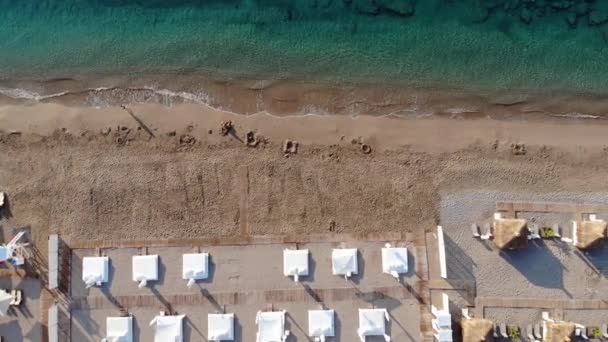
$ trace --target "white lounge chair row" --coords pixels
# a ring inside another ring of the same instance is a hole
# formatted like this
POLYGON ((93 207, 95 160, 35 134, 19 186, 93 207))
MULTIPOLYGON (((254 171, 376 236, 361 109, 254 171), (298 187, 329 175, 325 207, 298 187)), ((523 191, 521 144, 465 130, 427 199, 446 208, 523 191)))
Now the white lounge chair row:
MULTIPOLYGON (((255 342, 274 342, 285 341, 291 332, 285 329, 286 311, 271 311, 267 312, 259 311, 256 315, 257 332, 255 342)), ((356 333, 363 342, 367 336, 381 336, 387 342, 391 340, 386 331, 386 323, 391 319, 386 309, 359 309, 359 327, 356 333)), ((150 322, 150 326, 154 328, 154 342, 183 342, 183 320, 186 315, 179 315, 167 316, 162 312, 150 322)), ((334 337, 336 332, 334 319, 335 315, 334 310, 308 310, 308 336, 312 337, 314 341, 323 342, 329 337, 334 337)), ((235 315, 230 313, 222 314, 208 314, 208 327, 207 338, 211 341, 231 341, 235 339, 234 326, 235 315)), ((106 337, 103 342, 112 342, 116 341, 127 342, 133 342, 133 317, 106 317, 106 337)))
MULTIPOLYGON (((109 275, 109 256, 83 257, 82 279, 87 287, 100 286, 108 281, 109 275)), ((187 281, 188 287, 193 286, 197 280, 203 280, 209 278, 209 253, 193 253, 191 254, 183 254, 182 278, 187 281)), ((309 266, 309 250, 305 249, 285 249, 283 253, 283 274, 292 278, 297 282, 301 276, 308 276, 310 271, 309 266)), ((158 271, 159 255, 138 255, 132 257, 132 279, 139 283, 140 288, 146 286, 149 281, 158 281, 158 271)), ((392 247, 387 244, 382 250, 382 271, 398 279, 400 275, 408 272, 408 255, 407 248, 401 247, 392 247)), ((332 250, 332 273, 347 278, 359 273, 358 252, 357 248, 342 248, 332 250)))

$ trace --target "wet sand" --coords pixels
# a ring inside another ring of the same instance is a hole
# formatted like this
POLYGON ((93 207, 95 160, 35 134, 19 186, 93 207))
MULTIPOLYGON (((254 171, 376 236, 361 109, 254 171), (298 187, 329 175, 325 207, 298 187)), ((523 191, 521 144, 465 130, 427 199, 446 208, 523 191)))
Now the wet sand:
POLYGON ((204 104, 216 108, 240 114, 250 114, 265 112, 279 116, 293 116, 309 114, 326 115, 331 114, 351 116, 392 116, 408 118, 432 117, 449 118, 479 118, 541 120, 566 117, 583 118, 604 118, 608 108, 608 101, 603 94, 589 94, 552 90, 526 89, 493 90, 481 88, 452 88, 439 84, 397 83, 386 82, 382 83, 348 82, 247 79, 215 79, 192 75, 181 76, 177 79, 138 75, 137 78, 125 76, 98 76, 92 79, 59 79, 43 81, 16 81, 0 80, 0 105, 30 105, 42 103, 51 103, 74 107, 101 107, 143 104, 159 104, 171 107, 182 104, 204 104))

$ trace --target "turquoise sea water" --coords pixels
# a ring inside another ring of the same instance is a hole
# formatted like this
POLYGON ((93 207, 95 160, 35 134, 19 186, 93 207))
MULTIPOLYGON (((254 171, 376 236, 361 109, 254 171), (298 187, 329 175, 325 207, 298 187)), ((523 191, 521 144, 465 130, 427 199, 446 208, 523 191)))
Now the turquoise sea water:
POLYGON ((98 75, 150 75, 161 78, 176 78, 183 74, 222 77, 388 82, 470 88, 554 90, 602 93, 608 90, 608 23, 608 0, 549 0, 308 0, 131 0, 0 0, 0 80, 94 77, 98 75))

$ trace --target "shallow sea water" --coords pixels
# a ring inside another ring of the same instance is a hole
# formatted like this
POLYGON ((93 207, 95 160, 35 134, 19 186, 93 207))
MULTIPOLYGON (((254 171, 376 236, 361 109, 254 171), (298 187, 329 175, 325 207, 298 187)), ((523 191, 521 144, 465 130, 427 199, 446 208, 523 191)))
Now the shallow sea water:
POLYGON ((6 85, 16 80, 107 79, 103 86, 113 86, 116 79, 128 83, 143 77, 161 82, 171 79, 179 84, 180 76, 186 75, 217 79, 287 79, 329 82, 358 82, 456 88, 474 91, 479 90, 586 93, 604 94, 608 86, 608 1, 571 0, 567 1, 483 0, 231 0, 132 1, 120 0, 46 0, 24 1, 0 0, 0 79, 6 85))

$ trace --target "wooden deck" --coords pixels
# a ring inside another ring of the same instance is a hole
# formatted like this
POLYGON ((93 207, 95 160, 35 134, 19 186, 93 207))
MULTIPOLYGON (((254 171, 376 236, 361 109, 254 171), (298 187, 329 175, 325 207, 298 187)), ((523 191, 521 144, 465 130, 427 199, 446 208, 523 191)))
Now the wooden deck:
POLYGON ((608 310, 608 301, 604 300, 566 299, 568 300, 530 298, 520 298, 484 297, 478 297, 475 301, 476 308, 483 310, 488 307, 497 308, 533 308, 542 309, 565 310, 608 310))
POLYGON ((71 249, 93 249, 116 248, 134 248, 157 247, 193 247, 216 246, 243 245, 270 244, 325 243, 335 243, 357 241, 382 242, 387 241, 410 241, 417 246, 423 244, 424 240, 416 239, 413 233, 388 232, 380 234, 355 235, 351 234, 317 234, 295 235, 251 236, 233 236, 214 238, 182 239, 153 239, 131 240, 95 240, 73 241, 67 242, 71 249))

